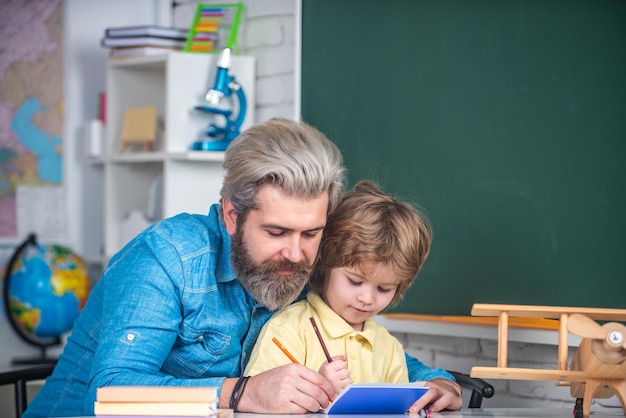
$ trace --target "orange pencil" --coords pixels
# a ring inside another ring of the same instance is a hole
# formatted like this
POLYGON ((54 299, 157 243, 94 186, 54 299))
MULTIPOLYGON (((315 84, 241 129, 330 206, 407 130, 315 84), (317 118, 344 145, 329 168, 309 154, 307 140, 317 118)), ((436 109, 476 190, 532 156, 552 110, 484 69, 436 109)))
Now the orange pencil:
POLYGON ((289 351, 274 337, 272 340, 283 352, 293 363, 298 364, 300 364, 299 363, 289 351))

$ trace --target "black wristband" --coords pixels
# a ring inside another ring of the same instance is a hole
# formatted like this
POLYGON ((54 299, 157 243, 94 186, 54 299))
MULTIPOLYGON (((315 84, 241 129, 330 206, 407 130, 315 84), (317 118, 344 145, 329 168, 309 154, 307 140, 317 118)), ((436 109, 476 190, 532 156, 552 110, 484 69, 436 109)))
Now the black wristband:
POLYGON ((229 409, 235 411, 242 393, 244 392, 242 386, 245 386, 246 381, 247 383, 248 376, 241 376, 237 381, 233 389, 230 400, 229 405, 229 409))
POLYGON ((239 377, 235 385, 231 394, 229 405, 229 409, 234 409, 235 399, 236 401, 237 395, 237 394, 243 382, 243 377, 239 377))
POLYGON ((237 412, 238 410, 238 405, 242 397, 248 381, 249 377, 250 376, 245 376, 240 379, 244 381, 243 382, 239 390, 238 391, 233 407, 233 412, 237 412))

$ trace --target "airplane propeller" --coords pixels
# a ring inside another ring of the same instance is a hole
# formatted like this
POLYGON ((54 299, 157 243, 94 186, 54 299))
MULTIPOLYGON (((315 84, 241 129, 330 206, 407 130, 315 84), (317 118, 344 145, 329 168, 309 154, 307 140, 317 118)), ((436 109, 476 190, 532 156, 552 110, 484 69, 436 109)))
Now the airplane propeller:
POLYGON ((620 363, 626 359, 626 326, 615 322, 611 322, 601 325, 592 319, 582 314, 573 314, 569 316, 567 324, 568 331, 575 335, 594 340, 593 349, 594 354, 603 362, 609 364, 615 364, 620 363))

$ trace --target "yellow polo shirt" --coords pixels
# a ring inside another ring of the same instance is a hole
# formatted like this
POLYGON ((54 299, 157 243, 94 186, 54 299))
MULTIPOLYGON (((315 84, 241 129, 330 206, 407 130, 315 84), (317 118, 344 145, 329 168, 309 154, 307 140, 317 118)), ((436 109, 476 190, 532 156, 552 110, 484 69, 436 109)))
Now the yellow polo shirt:
POLYGON ((365 322, 363 331, 357 332, 337 314, 315 292, 308 292, 307 299, 295 303, 275 313, 264 326, 257 340, 245 370, 245 375, 253 375, 292 362, 271 339, 275 337, 302 364, 316 371, 326 360, 323 350, 310 321, 309 317, 314 317, 331 357, 347 353, 347 365, 354 383, 379 382, 409 382, 404 350, 400 342, 383 327, 377 323, 373 317, 365 322))

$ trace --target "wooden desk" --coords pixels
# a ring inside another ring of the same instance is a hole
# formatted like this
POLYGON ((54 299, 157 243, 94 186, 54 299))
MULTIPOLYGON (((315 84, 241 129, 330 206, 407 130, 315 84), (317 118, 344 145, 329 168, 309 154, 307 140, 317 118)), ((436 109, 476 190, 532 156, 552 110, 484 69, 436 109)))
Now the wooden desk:
MULTIPOLYGON (((572 410, 563 408, 557 409, 535 408, 485 408, 483 409, 465 409, 461 411, 447 411, 439 413, 432 413, 431 418, 466 418, 470 417, 513 418, 572 418, 572 410)), ((284 415, 258 414, 242 413, 235 413, 233 418, 323 418, 327 417, 334 418, 415 418, 420 415, 347 415, 334 414, 329 416, 322 414, 284 415)), ((592 413, 590 418, 608 418, 625 417, 620 407, 614 411, 604 412, 596 414, 592 413)), ((94 418, 85 416, 73 418, 94 418)))
MULTIPOLYGON (((456 418, 479 417, 488 417, 497 418, 501 417, 524 418, 572 418, 572 410, 563 408, 556 409, 536 408, 486 408, 482 409, 465 409, 461 411, 447 411, 439 413, 432 413, 431 418, 456 418)), ((333 415, 314 414, 298 415, 272 415, 239 413, 235 413, 233 418, 319 418, 323 417, 338 418, 382 418, 419 417, 419 415, 333 415)), ((615 412, 610 412, 599 414, 591 414, 590 418, 608 418, 625 417, 620 407, 616 408, 615 412)))

